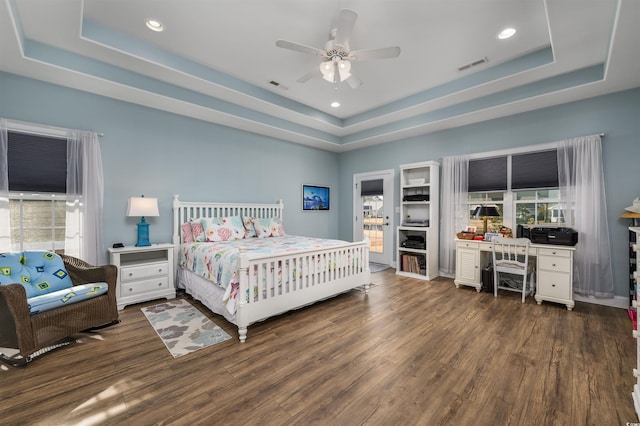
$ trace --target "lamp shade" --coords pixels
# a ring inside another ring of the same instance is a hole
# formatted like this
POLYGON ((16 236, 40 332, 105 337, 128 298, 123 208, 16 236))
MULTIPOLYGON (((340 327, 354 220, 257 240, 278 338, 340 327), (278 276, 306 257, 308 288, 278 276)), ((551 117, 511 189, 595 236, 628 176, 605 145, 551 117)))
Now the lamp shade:
POLYGON ((500 214, 496 206, 480 206, 478 207, 477 207, 473 214, 474 218, 492 217, 496 217, 500 216, 500 214))
POLYGON ((147 198, 143 196, 141 197, 130 197, 128 201, 127 216, 135 216, 142 217, 146 216, 148 217, 159 216, 159 212, 158 207, 157 198, 147 198))

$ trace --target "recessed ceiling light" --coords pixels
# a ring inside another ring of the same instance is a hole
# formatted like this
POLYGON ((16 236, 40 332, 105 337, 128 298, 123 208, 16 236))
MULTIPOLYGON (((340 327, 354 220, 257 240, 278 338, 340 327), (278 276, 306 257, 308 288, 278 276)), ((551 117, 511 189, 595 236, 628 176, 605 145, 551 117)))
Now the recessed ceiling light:
POLYGON ((331 103, 331 107, 336 108, 340 107, 340 103, 336 101, 335 101, 331 103))
POLYGON ((159 21, 155 19, 147 19, 146 22, 146 26, 153 31, 160 32, 164 30, 164 25, 159 21))
POLYGON ((499 39, 507 39, 513 36, 516 32, 517 31, 513 28, 506 28, 499 33, 498 36, 499 39))

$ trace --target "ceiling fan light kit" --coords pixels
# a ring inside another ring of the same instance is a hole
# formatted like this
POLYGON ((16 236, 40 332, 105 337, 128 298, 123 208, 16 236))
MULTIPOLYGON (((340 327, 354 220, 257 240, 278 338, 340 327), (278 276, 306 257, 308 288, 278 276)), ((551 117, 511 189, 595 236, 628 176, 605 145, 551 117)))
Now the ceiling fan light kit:
POLYGON ((324 79, 332 83, 343 82, 351 76, 350 71, 351 67, 351 63, 349 61, 341 59, 340 57, 334 56, 333 58, 325 62, 322 62, 319 67, 324 79))
POLYGON ((336 28, 330 30, 330 35, 324 50, 285 40, 276 40, 276 46, 315 56, 320 56, 323 60, 319 66, 298 79, 298 83, 303 83, 317 75, 321 76, 325 80, 331 83, 336 84, 347 81, 351 88, 356 88, 362 85, 361 81, 351 73, 352 62, 379 59, 394 58, 400 55, 400 47, 391 47, 354 51, 349 51, 349 39, 358 15, 355 11, 348 9, 341 9, 338 24, 336 28))

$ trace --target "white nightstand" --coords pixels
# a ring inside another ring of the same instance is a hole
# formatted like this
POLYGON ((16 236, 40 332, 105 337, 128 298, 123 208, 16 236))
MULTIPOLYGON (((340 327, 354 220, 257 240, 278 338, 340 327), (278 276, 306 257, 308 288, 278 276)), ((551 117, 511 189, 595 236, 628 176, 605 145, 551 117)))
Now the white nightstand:
POLYGON ((160 298, 172 299, 176 296, 174 281, 174 244, 155 244, 150 246, 142 247, 129 246, 120 248, 109 248, 110 262, 118 268, 117 290, 116 294, 118 310, 122 310, 126 306, 132 304, 160 298))

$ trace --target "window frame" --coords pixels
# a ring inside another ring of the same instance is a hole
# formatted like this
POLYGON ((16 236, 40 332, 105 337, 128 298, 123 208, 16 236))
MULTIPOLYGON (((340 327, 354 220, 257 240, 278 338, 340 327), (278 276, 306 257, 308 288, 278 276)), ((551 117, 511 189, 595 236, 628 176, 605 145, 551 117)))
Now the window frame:
POLYGON ((62 219, 62 224, 56 221, 56 202, 64 202, 66 207, 67 194, 51 193, 34 193, 28 194, 17 192, 9 192, 9 204, 10 212, 14 211, 12 205, 18 204, 18 227, 13 227, 14 214, 11 212, 10 221, 10 229, 11 243, 14 250, 22 251, 27 250, 50 250, 60 254, 64 253, 66 225, 66 218, 62 219), (45 226, 25 226, 24 201, 35 201, 52 204, 49 209, 51 222, 45 226), (26 231, 50 230, 51 239, 48 241, 27 241, 24 237, 26 231), (56 235, 61 232, 63 236, 62 239, 56 239, 56 235))
MULTIPOLYGON (((468 199, 467 203, 469 209, 479 205, 492 206, 502 206, 502 225, 511 228, 515 237, 517 226, 517 218, 516 216, 518 200, 517 193, 525 191, 534 191, 559 190, 559 198, 552 202, 562 205, 569 205, 571 200, 563 200, 561 191, 559 187, 551 188, 540 188, 512 189, 512 156, 522 154, 526 154, 557 149, 557 143, 548 143, 546 144, 536 145, 507 150, 487 152, 475 154, 469 156, 470 161, 502 156, 507 157, 507 189, 504 191, 482 191, 468 192, 468 199), (496 193, 503 192, 503 199, 501 205, 499 202, 490 200, 482 201, 472 198, 475 195, 485 193, 496 193)), ((564 222, 560 222, 555 226, 566 226, 566 220, 564 222)), ((471 215, 472 210, 470 210, 469 223, 474 220, 471 215)), ((490 222, 496 224, 499 220, 495 219, 490 222)), ((534 225, 539 224, 536 216, 534 225)))
MULTIPOLYGON (((12 248, 19 251, 30 250, 51 250, 61 254, 64 253, 66 234, 66 214, 61 223, 56 221, 55 213, 56 202, 65 202, 65 211, 68 198, 67 193, 24 190, 8 191, 10 219, 10 228, 9 232, 12 248), (24 201, 39 201, 51 203, 49 225, 41 227, 24 226, 24 201), (47 241, 36 242, 25 240, 25 231, 36 231, 39 230, 50 230, 51 240, 47 241), (13 227, 14 211, 11 206, 19 202, 18 227, 13 227), (63 236, 59 239, 56 238, 56 234, 63 236)), ((31 135, 42 138, 42 143, 49 141, 58 142, 69 139, 67 129, 52 128, 28 123, 16 122, 8 122, 7 130, 9 134, 18 133, 31 135)), ((68 171, 65 169, 65 182, 68 171)))

